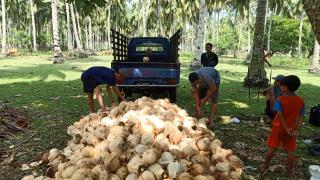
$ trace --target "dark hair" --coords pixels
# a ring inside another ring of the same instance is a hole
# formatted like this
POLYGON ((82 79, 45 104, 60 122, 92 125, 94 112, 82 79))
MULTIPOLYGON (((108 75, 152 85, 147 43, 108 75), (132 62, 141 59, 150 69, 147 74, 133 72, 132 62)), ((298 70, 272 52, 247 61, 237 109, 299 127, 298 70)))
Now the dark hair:
POLYGON ((208 44, 212 49, 213 45, 212 43, 206 43, 205 45, 207 46, 208 44))
POLYGON ((281 80, 280 85, 285 86, 287 87, 289 91, 293 92, 297 90, 300 86, 301 85, 301 81, 300 81, 299 77, 298 77, 294 75, 288 75, 290 76, 286 76, 281 80))
POLYGON ((189 74, 189 78, 188 76, 190 82, 193 83, 197 80, 199 79, 199 75, 195 72, 193 72, 189 74))
POLYGON ((120 73, 119 70, 119 68, 114 68, 113 70, 115 71, 113 72, 120 73))

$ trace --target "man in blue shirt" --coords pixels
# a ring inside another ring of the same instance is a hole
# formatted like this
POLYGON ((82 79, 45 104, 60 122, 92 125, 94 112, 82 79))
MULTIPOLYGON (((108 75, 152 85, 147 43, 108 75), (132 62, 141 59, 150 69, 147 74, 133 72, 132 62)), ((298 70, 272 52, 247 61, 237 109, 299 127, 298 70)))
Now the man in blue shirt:
POLYGON ((112 104, 116 104, 113 98, 111 89, 111 87, 114 92, 121 100, 125 100, 125 98, 121 93, 116 84, 120 84, 124 81, 122 73, 121 75, 118 69, 114 70, 111 69, 106 67, 91 67, 82 73, 81 78, 82 83, 83 81, 83 87, 84 91, 88 96, 88 100, 89 110, 92 114, 95 110, 93 98, 93 91, 95 91, 96 97, 100 106, 101 110, 104 111, 106 110, 104 103, 104 101, 102 95, 102 89, 100 85, 106 84, 106 90, 110 100, 112 104))
POLYGON ((201 106, 205 105, 210 98, 211 101, 211 113, 209 117, 210 123, 208 127, 211 128, 215 125, 213 121, 216 115, 217 111, 217 104, 219 95, 220 77, 219 73, 218 72, 215 68, 211 67, 201 67, 203 68, 199 68, 196 72, 189 73, 189 81, 191 82, 192 86, 192 91, 193 97, 195 101, 195 112, 198 117, 202 116, 203 114, 201 110, 201 106))

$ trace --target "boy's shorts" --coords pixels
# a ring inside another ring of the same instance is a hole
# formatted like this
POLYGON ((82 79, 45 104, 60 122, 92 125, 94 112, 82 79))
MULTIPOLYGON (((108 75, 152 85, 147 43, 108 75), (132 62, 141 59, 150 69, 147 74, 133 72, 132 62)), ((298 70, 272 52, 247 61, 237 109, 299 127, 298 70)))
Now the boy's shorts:
POLYGON ((81 79, 83 83, 83 89, 85 93, 93 93, 94 89, 99 85, 91 78, 83 78, 81 79))
POLYGON ((291 136, 287 133, 285 129, 279 126, 273 126, 270 134, 267 141, 268 147, 273 148, 277 148, 280 146, 281 146, 286 150, 284 151, 290 152, 295 151, 296 147, 296 138, 291 136))
MULTIPOLYGON (((201 99, 205 98, 208 92, 209 88, 209 86, 207 85, 203 86, 199 86, 199 91, 198 89, 199 94, 199 98, 201 99)), ((215 84, 216 88, 216 92, 215 93, 210 99, 213 104, 214 104, 218 103, 219 95, 219 84, 215 84)))

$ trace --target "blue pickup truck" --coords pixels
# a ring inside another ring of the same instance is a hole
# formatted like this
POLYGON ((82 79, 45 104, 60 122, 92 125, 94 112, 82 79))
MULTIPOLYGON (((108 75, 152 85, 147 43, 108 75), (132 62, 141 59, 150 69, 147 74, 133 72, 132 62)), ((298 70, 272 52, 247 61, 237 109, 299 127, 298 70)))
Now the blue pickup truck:
POLYGON ((116 31, 112 30, 113 54, 114 58, 111 64, 112 69, 119 69, 125 76, 125 80, 123 84, 119 85, 120 89, 125 93, 126 97, 130 96, 134 93, 152 94, 157 93, 165 94, 169 98, 171 102, 176 102, 177 92, 177 87, 179 86, 180 78, 180 64, 178 51, 180 42, 181 32, 179 29, 171 38, 157 37, 135 37, 130 39, 116 31))

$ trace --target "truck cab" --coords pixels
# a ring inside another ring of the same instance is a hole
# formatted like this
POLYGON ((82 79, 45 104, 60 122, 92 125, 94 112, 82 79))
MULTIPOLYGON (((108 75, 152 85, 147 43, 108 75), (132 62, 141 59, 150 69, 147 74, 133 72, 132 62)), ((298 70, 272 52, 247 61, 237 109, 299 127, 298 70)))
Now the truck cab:
POLYGON ((135 37, 130 39, 116 31, 112 30, 113 54, 114 58, 111 64, 112 69, 118 69, 125 77, 124 82, 117 86, 123 91, 127 97, 132 95, 134 93, 150 94, 159 93, 164 93, 169 98, 171 102, 176 102, 177 92, 177 87, 179 86, 180 78, 180 64, 179 60, 178 47, 180 43, 181 31, 177 31, 171 38, 159 37, 135 37))

